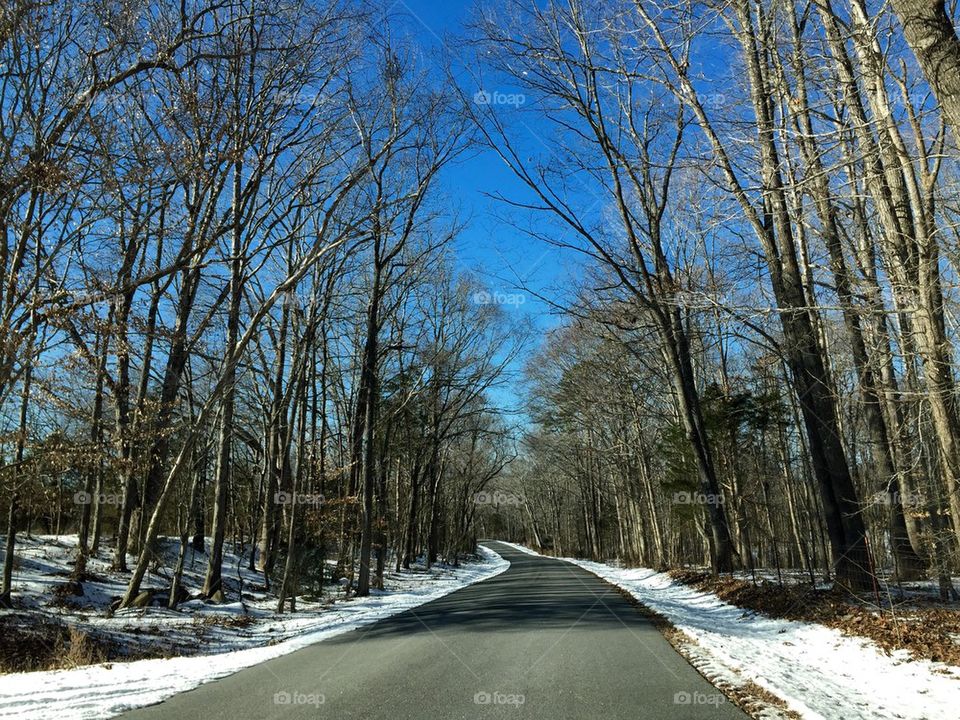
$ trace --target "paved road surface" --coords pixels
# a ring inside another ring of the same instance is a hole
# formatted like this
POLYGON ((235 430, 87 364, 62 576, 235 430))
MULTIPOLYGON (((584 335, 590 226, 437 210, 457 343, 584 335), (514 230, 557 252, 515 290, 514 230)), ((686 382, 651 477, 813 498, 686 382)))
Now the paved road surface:
POLYGON ((132 720, 286 720, 334 718, 341 720, 438 720, 499 718, 549 720, 681 720, 746 718, 680 657, 649 622, 610 585, 578 567, 556 560, 528 555, 492 541, 486 544, 512 562, 504 573, 378 623, 335 637, 173 697, 160 704, 125 714, 132 720))

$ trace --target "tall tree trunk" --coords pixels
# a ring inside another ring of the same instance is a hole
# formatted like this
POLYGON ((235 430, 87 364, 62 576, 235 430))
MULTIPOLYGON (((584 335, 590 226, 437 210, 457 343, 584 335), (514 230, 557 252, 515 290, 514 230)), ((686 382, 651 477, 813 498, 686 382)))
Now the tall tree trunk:
MULTIPOLYGON (((140 439, 133 436, 142 428, 143 412, 152 365, 152 359, 160 301, 164 287, 158 279, 152 286, 150 303, 145 324, 145 345, 136 401, 136 413, 132 415, 130 397, 131 387, 130 366, 129 317, 135 294, 133 290, 123 293, 116 298, 115 313, 115 336, 117 377, 114 387, 114 397, 117 431, 117 450, 119 458, 122 493, 118 522, 115 552, 112 565, 116 571, 127 572, 126 560, 134 512, 142 503, 137 484, 137 465, 133 450, 134 443, 140 439)), ((158 270, 162 262, 163 243, 162 239, 166 206, 162 206, 160 212, 160 230, 157 242, 155 266, 158 270)))
POLYGON ((19 414, 18 431, 15 447, 13 467, 10 468, 12 493, 8 512, 2 584, 0 584, 0 608, 12 608, 12 578, 15 559, 15 545, 18 517, 19 483, 23 468, 27 429, 27 414, 30 398, 33 369, 33 338, 27 344, 27 366, 23 374, 23 386, 19 414))
POLYGON ((99 493, 94 495, 98 481, 103 450, 102 443, 103 438, 102 425, 104 385, 108 344, 105 333, 102 338, 98 338, 102 343, 102 352, 98 352, 97 376, 95 385, 94 404, 91 420, 91 456, 90 467, 86 469, 84 488, 85 501, 81 508, 81 513, 78 531, 78 544, 79 548, 78 563, 84 562, 79 557, 89 554, 89 538, 91 522, 94 506, 99 503, 99 493))
POLYGON ((892 0, 891 4, 903 25, 905 38, 915 54, 933 92, 939 102, 960 143, 960 39, 948 13, 945 0, 892 0))
MULTIPOLYGON (((883 482, 883 490, 887 497, 892 550, 896 563, 898 575, 905 579, 917 579, 923 575, 925 563, 911 544, 901 503, 900 474, 895 465, 891 438, 882 408, 880 385, 874 373, 875 364, 869 356, 861 322, 854 300, 853 283, 844 252, 827 173, 822 163, 810 114, 805 71, 807 63, 795 9, 791 1, 791 24, 794 47, 792 63, 796 80, 793 103, 797 138, 813 189, 812 198, 820 225, 820 233, 828 252, 836 290, 841 306, 844 323, 850 340, 854 364, 863 401, 864 419, 871 438, 871 450, 883 482)), ((782 90, 788 90, 784 79, 782 90)))
POLYGON ((373 278, 366 320, 366 335, 361 368, 360 386, 365 390, 363 398, 364 404, 355 411, 364 415, 362 447, 362 488, 363 502, 357 596, 368 596, 370 588, 370 565, 374 527, 374 499, 377 469, 375 455, 375 431, 379 392, 377 370, 379 347, 379 308, 381 300, 381 264, 378 237, 376 243, 373 278))
POLYGON ((688 340, 680 318, 680 309, 670 312, 669 325, 663 333, 668 336, 667 349, 671 362, 672 377, 682 422, 690 445, 694 452, 701 488, 710 522, 710 537, 711 564, 715 573, 727 573, 733 570, 734 549, 723 501, 723 495, 717 475, 710 440, 708 436, 693 373, 688 340))
POLYGON ((280 529, 280 524, 278 516, 277 495, 281 488, 284 465, 283 449, 285 445, 283 428, 286 423, 286 413, 283 406, 283 391, 286 362, 288 328, 290 311, 288 304, 284 303, 281 312, 280 328, 276 351, 277 355, 275 372, 273 380, 273 397, 267 424, 268 438, 264 468, 265 478, 265 496, 263 500, 263 515, 260 533, 258 567, 263 573, 268 586, 276 559, 275 555, 280 529))
MULTIPOLYGON (((306 441, 307 405, 306 393, 307 379, 306 363, 303 362, 297 374, 293 407, 293 413, 297 419, 298 436, 297 449, 297 469, 292 481, 291 503, 289 510, 289 519, 285 566, 278 597, 277 612, 283 612, 284 603, 289 597, 291 613, 296 610, 296 597, 299 587, 301 552, 299 537, 300 531, 298 508, 300 504, 296 495, 303 492, 305 481, 308 452, 306 441)), ((311 356, 310 347, 313 342, 313 306, 311 306, 311 316, 308 322, 308 329, 303 342, 305 346, 301 356, 304 360, 311 356)))
MULTIPOLYGON (((218 594, 222 597, 222 574, 223 550, 227 521, 227 506, 232 467, 232 444, 237 374, 235 369, 227 369, 225 389, 221 408, 216 454, 216 474, 213 496, 212 543, 202 594, 208 598, 218 594)), ((239 337, 240 313, 243 290, 243 280, 244 264, 243 260, 242 227, 240 212, 242 172, 242 163, 238 160, 234 165, 232 207, 233 217, 231 251, 230 296, 227 323, 226 348, 234 348, 239 337)))
POLYGON ((417 520, 419 513, 419 503, 421 486, 420 459, 416 459, 410 474, 410 481, 411 485, 404 544, 402 565, 404 569, 409 570, 414 557, 416 545, 417 520))

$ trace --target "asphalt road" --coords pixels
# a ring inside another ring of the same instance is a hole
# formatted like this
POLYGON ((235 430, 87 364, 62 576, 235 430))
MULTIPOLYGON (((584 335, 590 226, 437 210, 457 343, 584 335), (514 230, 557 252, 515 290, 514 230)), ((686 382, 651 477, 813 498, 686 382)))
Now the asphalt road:
POLYGON ((746 717, 678 655, 656 629, 615 588, 586 571, 562 561, 528 555, 496 542, 485 543, 513 563, 504 573, 378 623, 336 637, 175 696, 163 703, 124 714, 132 720, 248 720, 322 718, 369 720, 449 720, 459 718, 687 720, 746 717))

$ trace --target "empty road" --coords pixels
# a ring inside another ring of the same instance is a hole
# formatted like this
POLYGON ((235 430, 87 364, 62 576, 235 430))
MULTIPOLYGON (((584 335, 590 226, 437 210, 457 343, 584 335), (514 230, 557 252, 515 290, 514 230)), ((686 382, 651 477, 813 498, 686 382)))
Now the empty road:
POLYGON ((746 717, 679 656, 659 633, 616 589, 580 568, 561 561, 528 555, 496 542, 484 543, 513 563, 507 572, 396 616, 269 661, 173 697, 160 704, 124 714, 132 720, 247 720, 321 718, 368 720, 448 720, 459 718, 687 720, 746 717))

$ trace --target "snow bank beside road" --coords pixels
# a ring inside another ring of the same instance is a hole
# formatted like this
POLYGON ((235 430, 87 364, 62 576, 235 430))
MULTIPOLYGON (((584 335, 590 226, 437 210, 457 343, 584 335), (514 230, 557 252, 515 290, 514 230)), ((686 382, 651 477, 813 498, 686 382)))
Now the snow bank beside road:
POLYGON ((0 675, 0 718, 48 720, 53 717, 64 720, 108 717, 132 708, 156 703, 172 695, 339 634, 358 628, 418 606, 505 571, 511 564, 489 549, 479 547, 484 562, 467 564, 457 568, 446 568, 443 575, 405 575, 396 582, 396 588, 337 605, 308 619, 301 614, 294 616, 277 616, 274 634, 262 636, 264 644, 285 633, 284 623, 293 622, 299 634, 278 643, 218 654, 95 665, 66 670, 0 675))
POLYGON ((680 630, 694 638, 706 653, 787 702, 788 707, 806 718, 856 720, 937 720, 956 716, 960 705, 960 669, 945 664, 909 660, 905 651, 887 655, 872 641, 848 636, 818 624, 775 619, 750 613, 721 601, 715 596, 678 583, 666 574, 647 569, 619 569, 597 563, 573 560, 577 565, 626 590, 649 608, 664 615, 680 630))
MULTIPOLYGON (((816 720, 939 720, 958 716, 960 705, 960 668, 926 661, 910 660, 904 651, 887 655, 870 640, 848 636, 819 624, 776 619, 749 612, 721 601, 715 596, 676 582, 667 574, 641 568, 622 569, 599 563, 564 558, 627 591, 644 605, 668 618, 676 627, 697 641, 697 661, 722 676, 726 669, 782 698, 801 717, 816 720)), ((533 552, 520 546, 512 546, 526 552, 533 552)))

